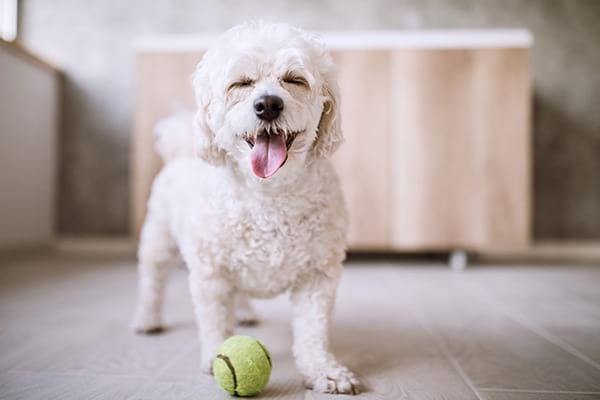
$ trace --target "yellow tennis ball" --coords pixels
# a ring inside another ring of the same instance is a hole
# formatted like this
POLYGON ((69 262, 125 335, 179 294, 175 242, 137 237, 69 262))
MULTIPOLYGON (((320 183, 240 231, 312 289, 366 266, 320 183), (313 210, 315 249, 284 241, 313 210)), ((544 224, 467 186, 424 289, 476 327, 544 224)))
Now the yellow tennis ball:
POLYGON ((213 362, 213 370, 214 376, 218 384, 226 391, 232 395, 244 397, 256 395, 265 387, 269 380, 272 367, 270 356, 265 346, 258 340, 249 336, 232 336, 223 342, 218 351, 218 354, 213 362))

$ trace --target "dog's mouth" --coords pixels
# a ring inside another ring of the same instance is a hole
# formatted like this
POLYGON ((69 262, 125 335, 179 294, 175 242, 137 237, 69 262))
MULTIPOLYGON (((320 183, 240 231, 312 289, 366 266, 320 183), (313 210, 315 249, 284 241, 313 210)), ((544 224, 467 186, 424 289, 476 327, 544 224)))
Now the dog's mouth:
POLYGON ((244 138, 251 150, 251 165, 254 173, 258 178, 267 179, 273 175, 287 162, 288 152, 296 138, 302 131, 293 131, 281 129, 263 128, 258 131, 255 135, 246 135, 244 138))
MULTIPOLYGON (((286 148, 289 152, 289 150, 293 143, 296 138, 302 131, 290 131, 288 132, 284 132, 283 134, 285 138, 285 142, 286 148)), ((248 145, 251 150, 254 148, 255 140, 256 142, 256 137, 249 136, 245 136, 244 139, 248 145)), ((258 136, 262 135, 260 134, 265 134, 269 135, 269 133, 264 133, 260 132, 258 136)), ((270 133, 271 135, 274 133, 270 133)))

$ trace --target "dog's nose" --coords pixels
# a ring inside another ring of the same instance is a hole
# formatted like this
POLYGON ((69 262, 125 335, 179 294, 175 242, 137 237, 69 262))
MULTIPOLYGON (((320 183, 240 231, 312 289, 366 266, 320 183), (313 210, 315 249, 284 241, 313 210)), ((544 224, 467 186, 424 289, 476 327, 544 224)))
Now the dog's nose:
POLYGON ((280 114, 284 107, 283 100, 279 96, 271 95, 264 95, 257 98, 253 103, 254 109, 256 115, 259 119, 267 121, 271 121, 279 117, 280 114))

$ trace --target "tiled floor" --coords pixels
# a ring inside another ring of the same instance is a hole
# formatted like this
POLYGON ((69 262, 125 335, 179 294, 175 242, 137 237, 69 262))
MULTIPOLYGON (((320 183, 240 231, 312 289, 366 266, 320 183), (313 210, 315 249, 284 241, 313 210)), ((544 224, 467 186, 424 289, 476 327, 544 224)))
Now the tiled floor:
MULTIPOLYGON (((453 273, 442 264, 349 264, 340 289, 333 335, 334 346, 338 357, 354 369, 367 388, 359 399, 448 399, 533 400, 600 399, 600 266, 483 266, 453 273)), ((0 399, 228 399, 209 377, 198 372, 197 364, 199 351, 183 269, 175 273, 169 289, 166 319, 169 330, 160 336, 142 337, 131 334, 127 327, 135 295, 135 267, 132 259, 104 260, 57 256, 0 260, 0 399)), ((274 368, 271 382, 259 398, 298 399, 336 398, 305 391, 292 360, 288 302, 284 296, 274 300, 256 302, 264 322, 257 327, 239 330, 264 340, 272 353, 274 368)))

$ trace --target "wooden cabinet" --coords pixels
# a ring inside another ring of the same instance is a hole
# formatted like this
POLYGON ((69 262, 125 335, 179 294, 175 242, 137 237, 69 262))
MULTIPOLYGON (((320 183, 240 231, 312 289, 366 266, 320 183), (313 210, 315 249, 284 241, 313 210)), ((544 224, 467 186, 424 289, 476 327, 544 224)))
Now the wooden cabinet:
POLYGON ((173 51, 162 49, 158 51, 147 51, 139 52, 136 59, 136 73, 135 114, 131 153, 130 214, 130 221, 131 231, 137 240, 146 212, 146 204, 154 178, 162 166, 162 161, 154 150, 154 127, 159 120, 182 108, 193 109, 194 105, 194 100, 191 82, 192 73, 201 57, 201 52, 191 50, 187 51, 173 51))
MULTIPOLYGON (((345 34, 325 35, 339 68, 343 125, 346 141, 334 158, 351 214, 350 247, 355 250, 413 251, 462 249, 482 251, 501 248, 520 248, 527 246, 530 237, 531 157, 530 139, 531 90, 529 56, 530 36, 522 31, 450 32, 345 34)), ((159 161, 152 154, 151 128, 158 119, 172 111, 175 103, 193 107, 189 77, 207 39, 181 41, 161 41, 164 48, 141 48, 138 57, 138 90, 133 165, 133 231, 138 232, 145 210, 145 201, 159 161), (175 52, 166 43, 174 44, 175 52)))
POLYGON ((356 249, 418 250, 463 248, 477 250, 493 247, 521 247, 528 243, 530 226, 530 84, 528 51, 524 49, 467 49, 425 50, 402 49, 387 51, 341 51, 334 53, 340 69, 343 127, 347 141, 335 158, 352 215, 350 246, 356 249))
POLYGON ((389 52, 383 51, 351 51, 335 51, 334 56, 339 69, 339 79, 341 94, 342 129, 345 136, 345 142, 334 156, 333 160, 342 183, 351 217, 349 239, 351 246, 358 249, 388 250, 391 242, 391 188, 390 183, 393 152, 390 151, 391 135, 390 71, 389 52))

